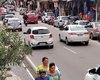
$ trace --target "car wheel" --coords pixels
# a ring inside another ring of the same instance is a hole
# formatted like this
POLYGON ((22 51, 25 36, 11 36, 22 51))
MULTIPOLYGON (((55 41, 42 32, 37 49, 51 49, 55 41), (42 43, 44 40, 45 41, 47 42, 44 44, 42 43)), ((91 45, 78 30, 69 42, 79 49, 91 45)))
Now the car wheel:
POLYGON ((90 35, 90 39, 93 40, 94 40, 94 37, 92 33, 90 35))
POLYGON ((66 37, 65 41, 66 45, 69 45, 68 39, 66 37))
POLYGON ((62 42, 61 36, 59 34, 59 41, 62 42))
POLYGON ((38 22, 35 23, 38 24, 38 22))
POLYGON ((85 45, 88 45, 89 43, 89 41, 87 41, 86 40, 85 45))
POLYGON ((54 48, 54 45, 50 45, 49 47, 50 49, 54 48))
POLYGON ((100 33, 98 36, 98 42, 100 42, 100 33))

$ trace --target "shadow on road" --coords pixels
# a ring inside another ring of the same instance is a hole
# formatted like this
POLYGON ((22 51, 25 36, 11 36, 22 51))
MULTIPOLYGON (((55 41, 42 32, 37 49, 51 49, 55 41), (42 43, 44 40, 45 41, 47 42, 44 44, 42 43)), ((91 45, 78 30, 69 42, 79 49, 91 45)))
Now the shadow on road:
POLYGON ((46 46, 42 46, 40 47, 33 47, 32 50, 44 50, 47 49, 45 50, 49 49, 48 50, 50 49, 52 49, 46 46))

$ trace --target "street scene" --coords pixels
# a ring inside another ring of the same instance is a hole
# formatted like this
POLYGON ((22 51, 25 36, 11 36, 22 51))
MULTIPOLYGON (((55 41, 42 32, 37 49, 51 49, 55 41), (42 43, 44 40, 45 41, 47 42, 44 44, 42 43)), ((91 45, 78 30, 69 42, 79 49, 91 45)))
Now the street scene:
POLYGON ((1 0, 0 3, 0 80, 100 80, 100 27, 100 1, 98 0, 1 0), (6 70, 7 74, 6 76, 5 72, 6 70))

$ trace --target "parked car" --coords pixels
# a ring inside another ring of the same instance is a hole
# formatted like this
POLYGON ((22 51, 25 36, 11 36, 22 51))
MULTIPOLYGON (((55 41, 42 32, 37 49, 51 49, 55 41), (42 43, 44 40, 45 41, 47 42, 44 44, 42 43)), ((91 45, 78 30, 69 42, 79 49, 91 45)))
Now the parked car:
POLYGON ((20 15, 24 15, 22 14, 26 13, 26 8, 20 8, 19 13, 20 15))
POLYGON ((51 20, 51 17, 55 15, 54 14, 53 12, 45 12, 42 17, 41 20, 41 21, 46 23, 50 18, 51 20))
POLYGON ((63 28, 60 28, 59 37, 60 42, 61 41, 65 41, 67 45, 72 42, 82 42, 86 45, 90 44, 89 43, 89 32, 81 25, 68 25, 63 28))
POLYGON ((54 27, 58 27, 58 28, 63 26, 65 22, 68 22, 69 21, 69 17, 67 16, 59 16, 55 19, 57 20, 54 20, 54 27))
POLYGON ((33 47, 43 46, 47 46, 51 48, 55 47, 54 46, 53 39, 52 35, 48 29, 49 28, 43 27, 33 27, 29 28, 25 33, 24 31, 24 43, 27 45, 29 45, 33 47))
POLYGON ((8 30, 17 31, 15 30, 22 31, 22 23, 20 19, 18 18, 9 18, 7 21, 6 25, 6 29, 8 30))
POLYGON ((85 79, 83 80, 100 80, 100 67, 94 67, 96 68, 89 69, 85 76, 85 79))
POLYGON ((5 24, 9 18, 14 18, 14 15, 12 14, 8 14, 4 16, 3 20, 3 24, 5 24))
POLYGON ((34 13, 27 13, 28 19, 27 18, 27 23, 34 23, 38 24, 38 16, 34 13))
POLYGON ((100 22, 90 22, 90 24, 86 25, 85 28, 89 31, 90 35, 90 39, 92 39, 97 38, 100 32, 100 22))

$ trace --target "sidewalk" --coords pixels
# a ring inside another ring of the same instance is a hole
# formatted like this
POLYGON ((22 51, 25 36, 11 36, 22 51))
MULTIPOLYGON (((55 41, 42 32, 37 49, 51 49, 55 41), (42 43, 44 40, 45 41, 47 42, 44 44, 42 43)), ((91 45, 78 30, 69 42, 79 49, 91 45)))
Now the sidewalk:
POLYGON ((6 80, 21 80, 20 77, 17 76, 12 72, 11 71, 7 74, 13 75, 11 76, 6 78, 6 80))

